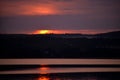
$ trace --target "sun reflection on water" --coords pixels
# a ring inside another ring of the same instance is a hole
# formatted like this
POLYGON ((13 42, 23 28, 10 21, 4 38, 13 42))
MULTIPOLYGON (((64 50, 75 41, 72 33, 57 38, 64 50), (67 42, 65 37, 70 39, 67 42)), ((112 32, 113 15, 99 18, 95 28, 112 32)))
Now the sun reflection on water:
POLYGON ((40 69, 39 67, 40 74, 41 76, 36 80, 50 80, 50 77, 46 76, 48 75, 49 67, 47 67, 43 65, 41 65, 40 69))
POLYGON ((37 79, 39 80, 50 80, 50 78, 45 76, 42 76, 37 79))
POLYGON ((50 67, 40 67, 39 70, 40 70, 40 74, 48 74, 49 68, 50 67))

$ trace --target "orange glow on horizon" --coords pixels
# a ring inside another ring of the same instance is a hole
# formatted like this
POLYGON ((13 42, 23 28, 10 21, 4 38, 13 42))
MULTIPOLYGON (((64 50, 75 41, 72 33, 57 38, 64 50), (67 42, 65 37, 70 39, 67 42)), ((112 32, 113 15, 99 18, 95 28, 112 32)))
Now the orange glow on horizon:
POLYGON ((36 31, 32 33, 34 34, 96 34, 98 32, 91 30, 36 30, 36 31))
POLYGON ((32 33, 33 34, 97 34, 101 33, 110 32, 108 29, 108 31, 100 30, 37 30, 32 33))

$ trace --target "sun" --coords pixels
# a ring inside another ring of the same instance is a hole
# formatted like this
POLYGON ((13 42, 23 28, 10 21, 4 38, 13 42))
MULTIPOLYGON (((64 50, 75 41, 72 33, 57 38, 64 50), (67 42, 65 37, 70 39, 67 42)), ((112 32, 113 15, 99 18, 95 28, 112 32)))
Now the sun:
POLYGON ((42 34, 49 34, 49 30, 41 30, 37 33, 42 34))
POLYGON ((36 31, 32 33, 34 34, 50 34, 51 32, 51 30, 36 30, 36 31))
POLYGON ((61 34, 65 32, 61 30, 49 30, 43 29, 45 30, 36 30, 32 33, 35 34, 61 34))

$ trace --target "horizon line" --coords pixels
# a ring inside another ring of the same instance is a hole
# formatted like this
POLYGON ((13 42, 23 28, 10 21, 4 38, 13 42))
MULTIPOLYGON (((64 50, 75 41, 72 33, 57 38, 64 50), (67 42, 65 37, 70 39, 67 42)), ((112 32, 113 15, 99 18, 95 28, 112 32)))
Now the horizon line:
POLYGON ((19 35, 67 35, 72 34, 85 35, 94 35, 108 33, 112 32, 116 32, 120 31, 120 30, 112 30, 114 31, 109 31, 103 32, 105 31, 101 32, 96 33, 98 32, 94 33, 81 33, 83 32, 79 33, 81 32, 75 32, 77 33, 73 32, 69 33, 71 32, 61 33, 53 33, 55 32, 51 33, 42 34, 36 33, 0 33, 0 35, 10 35, 8 34, 13 35, 11 34, 16 35, 14 34, 19 35))

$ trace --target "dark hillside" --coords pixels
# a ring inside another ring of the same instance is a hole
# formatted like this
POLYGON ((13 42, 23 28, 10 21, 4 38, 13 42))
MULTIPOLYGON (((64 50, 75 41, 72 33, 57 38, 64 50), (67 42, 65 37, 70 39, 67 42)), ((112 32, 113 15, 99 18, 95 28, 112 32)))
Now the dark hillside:
MULTIPOLYGON (((0 54, 0 58, 120 58, 120 36, 118 36, 118 38, 98 38, 88 38, 84 37, 68 38, 58 37, 61 36, 61 35, 51 35, 53 34, 47 35, 26 35, 11 34, 7 35, 0 35, 0 43, 1 47, 0 54), (58 36, 56 37, 54 36, 58 36)), ((118 32, 116 33, 112 33, 104 34, 105 35, 114 35, 116 34, 116 37, 118 32)), ((62 34, 62 37, 63 36, 67 35, 66 34, 62 34)), ((71 34, 68 35, 71 36, 71 34)), ((101 34, 102 36, 104 35, 102 34, 101 34)), ((73 34, 72 36, 74 36, 73 34)))

